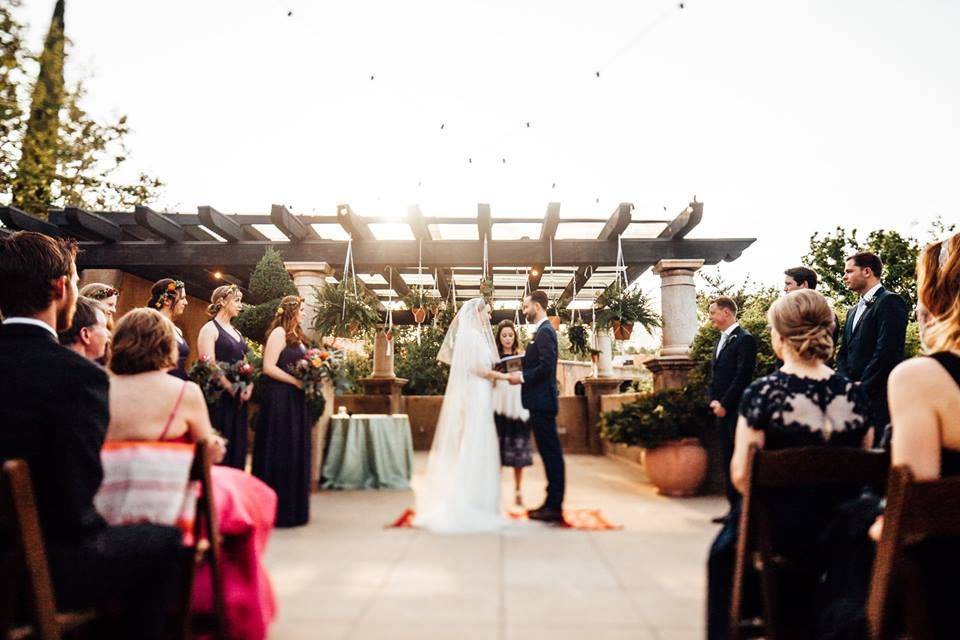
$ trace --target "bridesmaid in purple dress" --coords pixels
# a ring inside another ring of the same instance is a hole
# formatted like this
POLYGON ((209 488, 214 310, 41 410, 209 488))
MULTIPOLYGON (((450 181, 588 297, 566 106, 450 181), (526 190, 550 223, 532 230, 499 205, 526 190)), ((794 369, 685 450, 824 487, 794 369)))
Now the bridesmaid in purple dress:
MULTIPOLYGON (((182 281, 165 278, 156 282, 151 289, 151 296, 146 306, 157 310, 164 316, 173 322, 183 314, 188 303, 185 291, 185 287, 182 281)), ((181 330, 175 323, 176 332, 175 336, 178 352, 176 367, 168 371, 170 375, 184 380, 188 379, 186 364, 190 350, 181 330)))
POLYGON ((304 525, 309 521, 311 425, 301 381, 289 373, 289 368, 306 354, 305 337, 301 328, 302 316, 302 299, 296 296, 286 296, 282 300, 267 332, 267 341, 264 349, 261 406, 256 425, 253 458, 253 473, 276 492, 278 501, 276 527, 290 527, 304 525))
MULTIPOLYGON (((202 327, 198 339, 198 349, 200 358, 206 357, 218 362, 233 364, 245 358, 247 347, 244 338, 230 323, 242 310, 242 293, 236 285, 220 286, 213 293, 207 311, 212 319, 202 327)), ((227 439, 227 452, 221 464, 240 469, 246 469, 248 404, 253 389, 251 384, 240 392, 234 393, 231 383, 223 378, 224 392, 218 401, 210 407, 210 419, 213 427, 227 439)))

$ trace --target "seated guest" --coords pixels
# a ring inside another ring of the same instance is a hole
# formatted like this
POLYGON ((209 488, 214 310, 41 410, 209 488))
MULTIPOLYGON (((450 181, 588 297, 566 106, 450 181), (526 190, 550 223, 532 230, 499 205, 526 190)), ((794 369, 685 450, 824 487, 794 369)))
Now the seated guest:
MULTIPOLYGON (((819 278, 816 272, 812 269, 802 266, 787 269, 784 272, 784 292, 789 293, 795 290, 802 289, 816 290, 819 278)), ((835 350, 839 343, 840 333, 840 324, 838 316, 834 312, 834 329, 832 335, 835 350)))
POLYGON ((917 316, 925 357, 914 358, 898 365, 891 374, 888 389, 892 426, 892 464, 909 466, 918 480, 933 479, 960 474, 960 233, 945 241, 928 246, 920 256, 917 269, 918 292, 917 316))
POLYGON ((210 423, 203 393, 197 384, 165 374, 176 365, 177 351, 175 326, 157 310, 146 308, 139 308, 130 311, 120 319, 115 330, 110 369, 113 374, 110 393, 110 417, 107 440, 145 440, 194 442, 205 439, 214 443, 215 462, 219 462, 225 452, 224 440, 215 434, 210 423))
MULTIPOLYGON (((173 321, 183 314, 188 303, 184 283, 180 281, 167 278, 156 281, 151 290, 151 296, 147 303, 147 307, 156 309, 169 320, 173 321)), ((190 350, 180 328, 175 325, 175 334, 178 351, 176 366, 167 373, 183 380, 188 380, 186 365, 190 350)))
MULTIPOLYGON (((215 463, 222 459, 226 450, 224 440, 213 432, 202 391, 194 382, 181 380, 166 374, 178 357, 174 324, 155 309, 137 308, 124 315, 116 326, 111 366, 110 420, 107 435, 107 441, 137 441, 193 442, 204 439, 215 443, 215 463)), ((219 526, 224 539, 222 558, 227 604, 228 638, 262 640, 274 615, 273 593, 261 559, 275 516, 277 500, 273 491, 261 481, 239 470, 224 466, 216 466, 210 471, 219 526)), ((204 612, 213 611, 208 573, 199 575, 193 602, 193 609, 204 612)))
POLYGON ((73 608, 102 605, 107 627, 97 637, 136 638, 161 638, 166 610, 176 585, 181 536, 176 528, 147 524, 109 527, 94 509, 93 500, 102 480, 100 453, 109 418, 107 373, 92 362, 57 343, 57 330, 70 328, 77 297, 76 244, 70 240, 52 238, 38 233, 18 232, 0 239, 0 310, 5 318, 0 329, 0 460, 25 459, 29 467, 58 607, 73 608))
POLYGON ((106 315, 101 305, 96 301, 88 298, 78 297, 76 308, 70 328, 65 331, 60 331, 58 335, 60 344, 70 349, 89 360, 96 361, 104 357, 106 349, 111 339, 110 332, 107 326, 106 315))
MULTIPOLYGON (((860 387, 832 370, 825 363, 832 353, 833 314, 823 296, 813 291, 797 290, 775 301, 768 313, 773 349, 784 364, 781 369, 752 383, 744 393, 740 405, 730 472, 733 485, 742 493, 746 487, 746 470, 749 448, 752 443, 766 450, 814 446, 839 446, 864 447, 871 436, 871 428, 867 418, 868 402, 860 387)), ((728 520, 713 543, 708 560, 708 639, 727 637, 733 568, 739 517, 728 520)), ((838 503, 849 496, 786 492, 780 507, 773 512, 777 529, 789 531, 789 549, 801 552, 813 546, 824 521, 816 515, 827 513, 823 502, 838 503)))

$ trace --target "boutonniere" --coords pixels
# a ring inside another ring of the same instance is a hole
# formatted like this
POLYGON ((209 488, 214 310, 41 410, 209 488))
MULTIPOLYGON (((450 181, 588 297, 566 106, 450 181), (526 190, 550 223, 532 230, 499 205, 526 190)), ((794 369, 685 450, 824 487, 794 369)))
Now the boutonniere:
POLYGON ((871 307, 877 300, 877 296, 874 296, 868 299, 864 297, 864 306, 867 308, 871 307))

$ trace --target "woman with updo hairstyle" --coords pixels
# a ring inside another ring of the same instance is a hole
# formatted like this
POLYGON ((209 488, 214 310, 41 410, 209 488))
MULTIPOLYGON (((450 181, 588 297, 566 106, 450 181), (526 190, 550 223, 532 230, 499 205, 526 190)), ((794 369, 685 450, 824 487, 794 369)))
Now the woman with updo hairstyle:
MULTIPOLYGON (((207 311, 211 319, 201 329, 197 342, 199 359, 232 365, 245 359, 248 348, 244 337, 232 325, 233 319, 237 317, 242 309, 242 293, 236 285, 225 285, 214 290, 207 311)), ((225 390, 216 403, 210 406, 210 419, 213 425, 227 440, 227 453, 222 464, 241 469, 246 469, 248 404, 254 385, 249 385, 239 392, 235 392, 232 384, 224 377, 220 380, 225 390)))
MULTIPOLYGON (((188 303, 186 295, 184 282, 166 278, 158 281, 151 287, 151 297, 147 302, 146 307, 155 309, 172 322, 183 314, 188 303)), ((168 373, 183 380, 187 380, 186 362, 189 356, 189 346, 183 335, 182 330, 174 324, 178 353, 176 366, 168 373)))
POLYGON ((84 285, 79 291, 79 295, 96 300, 103 306, 107 318, 108 326, 112 331, 119 297, 119 291, 110 285, 95 282, 84 285))
MULTIPOLYGON (((745 391, 740 402, 730 474, 734 486, 742 493, 746 490, 749 447, 754 444, 763 449, 776 450, 800 447, 843 447, 868 448, 872 440, 868 398, 860 385, 835 372, 826 364, 833 352, 834 315, 825 298, 815 290, 802 289, 790 292, 776 300, 767 312, 773 350, 783 363, 778 371, 754 381, 745 391)), ((858 495, 859 491, 825 490, 784 490, 771 505, 770 515, 782 549, 796 558, 816 553, 819 537, 837 505, 858 495)), ((735 513, 726 522, 712 545, 708 560, 708 638, 725 637, 729 624, 730 594, 740 513, 735 513)), ((805 629, 812 624, 813 592, 810 599, 799 597, 784 600, 783 614, 785 627, 805 629)))
POLYGON ((309 520, 311 424, 301 381, 289 373, 289 368, 304 357, 306 350, 306 338, 301 328, 304 301, 297 296, 286 296, 280 302, 266 333, 266 343, 264 347, 261 405, 256 424, 252 472, 276 492, 278 500, 276 520, 276 527, 291 527, 305 525, 309 520))

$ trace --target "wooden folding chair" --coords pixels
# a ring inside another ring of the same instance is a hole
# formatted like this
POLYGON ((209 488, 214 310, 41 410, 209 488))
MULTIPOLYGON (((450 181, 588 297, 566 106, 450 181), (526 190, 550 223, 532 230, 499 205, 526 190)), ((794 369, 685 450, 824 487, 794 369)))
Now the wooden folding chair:
POLYGON ((0 637, 4 640, 18 640, 32 638, 43 640, 60 640, 63 635, 84 629, 97 619, 94 609, 78 611, 62 612, 57 609, 28 466, 24 460, 11 460, 4 463, 0 483, 0 637), (27 614, 26 622, 15 620, 19 614, 27 614))
POLYGON ((808 447, 774 451, 765 451, 752 444, 748 456, 747 473, 748 483, 741 508, 731 603, 730 636, 735 640, 758 637, 776 640, 803 636, 796 629, 787 629, 782 618, 781 581, 789 574, 813 581, 812 567, 783 556, 776 547, 774 526, 771 516, 771 503, 787 489, 818 488, 830 489, 855 488, 872 485, 879 491, 883 487, 889 468, 889 455, 885 452, 842 447, 808 447), (760 616, 747 615, 746 596, 748 581, 758 578, 760 597, 760 616))
POLYGON ((892 468, 888 487, 883 529, 877 551, 866 609, 868 629, 872 640, 885 640, 904 637, 913 640, 929 640, 960 636, 960 616, 956 611, 956 576, 947 568, 960 566, 960 481, 960 477, 928 481, 916 481, 910 469, 903 465, 892 468), (922 548, 931 543, 950 556, 929 557, 930 547, 922 548), (938 584, 937 574, 946 572, 952 574, 938 584), (951 594, 946 603, 935 603, 944 594, 951 594))
POLYGON ((196 444, 194 462, 189 476, 191 481, 199 482, 200 488, 193 534, 194 545, 186 549, 183 587, 177 603, 178 628, 180 637, 186 640, 199 633, 209 634, 218 640, 226 638, 226 605, 221 560, 221 541, 211 479, 211 460, 210 445, 204 440, 196 444), (213 599, 213 612, 209 615, 191 615, 191 606, 193 587, 198 567, 205 563, 209 564, 211 575, 213 599))

